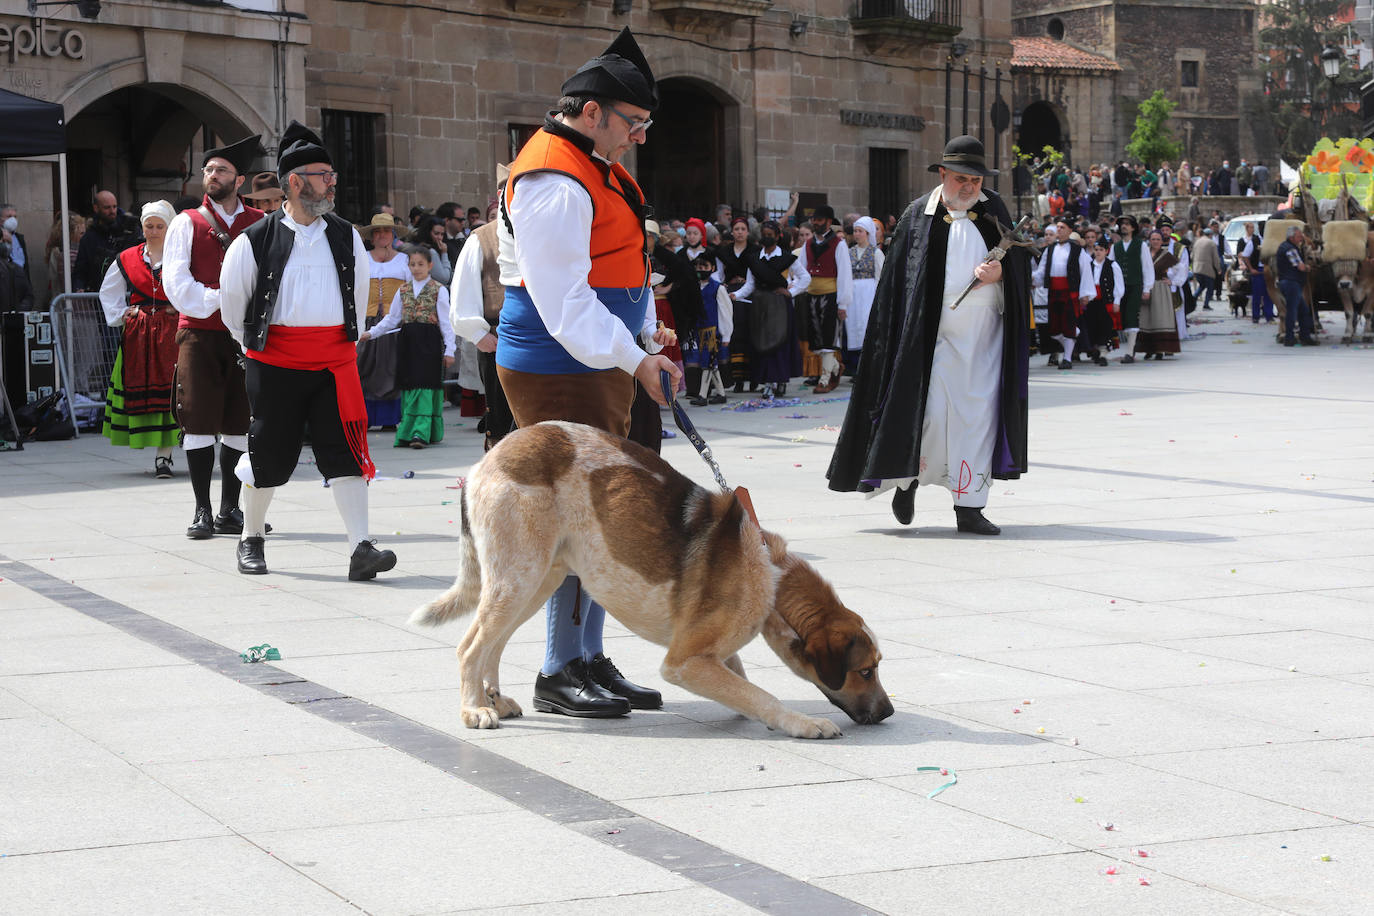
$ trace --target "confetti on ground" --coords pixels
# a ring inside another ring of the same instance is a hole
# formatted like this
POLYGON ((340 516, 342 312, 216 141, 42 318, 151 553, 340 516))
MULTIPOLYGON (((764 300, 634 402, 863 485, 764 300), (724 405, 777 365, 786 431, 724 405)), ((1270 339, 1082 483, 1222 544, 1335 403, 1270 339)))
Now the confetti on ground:
POLYGON ((786 416, 786 418, 793 419, 798 419, 809 418, 807 414, 795 413, 786 416))
POLYGON ((1136 849, 1135 852, 1138 857, 1143 858, 1147 858, 1151 855, 1147 850, 1141 849, 1136 849))
POLYGON ((1080 742, 1078 738, 1076 737, 1071 739, 1071 746, 1079 746, 1080 742))
POLYGON ((1106 831, 1115 831, 1116 827, 1114 823, 1110 822, 1099 822, 1101 827, 1106 831))
POLYGON ((615 828, 605 832, 609 835, 615 835, 621 833, 621 829, 615 828))
POLYGON ((1206 662, 1199 662, 1197 667, 1206 667, 1206 662))
POLYGON ((1118 411, 1120 416, 1130 416, 1134 414, 1131 411, 1123 410, 1118 411))
POLYGON ((1022 711, 1020 707, 1015 707, 1012 711, 1013 714, 1020 714, 1022 711))
POLYGON ((947 789, 957 784, 958 780, 957 774, 952 773, 948 769, 934 766, 921 766, 916 768, 916 772, 937 772, 942 776, 948 776, 949 780, 927 794, 927 799, 932 799, 947 789))
POLYGON ((1138 879, 1141 886, 1150 886, 1151 883, 1150 880, 1144 877, 1141 877, 1138 879))
POLYGON ((1328 854, 1324 854, 1317 857, 1318 861, 1328 862, 1332 862, 1332 856, 1328 854))
POLYGON ((839 427, 831 425, 823 425, 815 428, 817 431, 834 432, 839 432, 839 427))
POLYGON ((1295 666, 1289 666, 1288 669, 1291 672, 1295 672, 1297 671, 1297 667, 1295 666))
POLYGON ((793 467, 797 468, 801 468, 803 464, 798 463, 794 463, 793 467))
POLYGON ((805 436, 799 435, 794 437, 789 440, 793 443, 803 443, 808 441, 805 436))
POLYGON ((1117 866, 1109 866, 1104 869, 1102 873, 1106 875, 1116 875, 1120 872, 1117 866))
POLYGON ((1037 733, 1040 734, 1045 734, 1046 730, 1046 729, 1042 726, 1037 729, 1037 733))
POLYGON ((405 479, 413 479, 415 476, 415 472, 412 470, 408 470, 403 473, 402 477, 405 479))
POLYGON ((1075 804, 1082 804, 1086 801, 1084 797, 1080 796, 1076 796, 1073 800, 1075 804))

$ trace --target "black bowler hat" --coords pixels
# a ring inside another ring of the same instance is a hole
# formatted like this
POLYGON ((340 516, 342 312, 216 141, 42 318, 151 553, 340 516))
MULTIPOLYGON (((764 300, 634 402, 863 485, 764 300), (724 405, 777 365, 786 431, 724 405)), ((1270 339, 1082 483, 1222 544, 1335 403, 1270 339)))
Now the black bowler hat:
POLYGON ((821 218, 828 219, 833 221, 835 218, 835 212, 832 206, 828 205, 820 205, 813 210, 812 219, 821 218))
POLYGON ((1132 227, 1134 231, 1139 231, 1139 224, 1135 217, 1127 214, 1124 214, 1118 218, 1117 223, 1118 228, 1123 223, 1128 222, 1132 227))
POLYGON ((206 150, 203 157, 202 166, 206 165, 213 157, 223 159, 233 166, 238 174, 243 175, 248 173, 252 163, 257 156, 259 151, 260 135, 253 135, 219 148, 206 150))
POLYGON ((974 137, 965 135, 952 139, 946 144, 941 161, 930 166, 928 171, 935 172, 942 167, 948 170, 970 175, 989 177, 999 175, 998 170, 987 168, 984 145, 974 137))

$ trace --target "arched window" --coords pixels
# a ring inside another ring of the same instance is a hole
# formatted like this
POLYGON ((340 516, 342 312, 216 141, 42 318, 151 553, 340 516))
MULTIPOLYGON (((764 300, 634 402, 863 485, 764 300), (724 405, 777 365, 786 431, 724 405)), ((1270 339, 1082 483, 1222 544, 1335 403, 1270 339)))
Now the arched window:
POLYGON ((1065 27, 1061 18, 1053 17, 1048 22, 1046 26, 1047 35, 1055 40, 1063 40, 1065 36, 1065 27))

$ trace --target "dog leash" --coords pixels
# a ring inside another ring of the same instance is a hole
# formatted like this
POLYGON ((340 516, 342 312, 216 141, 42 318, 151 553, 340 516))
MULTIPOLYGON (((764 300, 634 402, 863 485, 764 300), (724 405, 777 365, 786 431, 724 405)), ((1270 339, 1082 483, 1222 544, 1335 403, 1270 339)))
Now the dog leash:
MULTIPOLYGON (((731 493, 732 489, 727 483, 719 466, 713 455, 709 446, 696 429, 686 411, 675 397, 670 375, 667 371, 660 371, 661 386, 666 401, 672 411, 675 423, 691 443, 711 470, 718 485, 723 493, 731 493)), ((747 489, 740 487, 733 490, 754 524, 761 528, 747 489)))

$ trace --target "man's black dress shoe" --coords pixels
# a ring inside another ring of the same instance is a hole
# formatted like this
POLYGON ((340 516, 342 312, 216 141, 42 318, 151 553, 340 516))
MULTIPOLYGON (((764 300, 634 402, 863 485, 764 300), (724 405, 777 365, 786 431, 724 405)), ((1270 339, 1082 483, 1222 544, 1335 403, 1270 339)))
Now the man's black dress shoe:
POLYGON ((957 530, 962 533, 970 533, 984 535, 997 535, 1001 534, 1001 529, 983 516, 981 509, 974 507, 967 507, 955 506, 957 530))
POLYGON ((627 715, 631 708, 629 701, 606 690, 595 681, 586 661, 576 657, 555 675, 538 674, 535 683, 533 705, 535 710, 577 717, 598 718, 611 718, 627 715))
POLYGON ((350 559, 349 580, 354 581, 372 580, 378 573, 390 570, 395 567, 397 560, 396 555, 390 550, 378 550, 373 540, 364 540, 355 549, 350 559))
POLYGON ((901 525, 910 525, 914 517, 914 493, 916 488, 914 484, 904 489, 895 487, 892 502, 892 510, 895 518, 901 525))
POLYGON ((186 531, 186 536, 191 539, 211 539, 214 534, 214 524, 209 508, 197 507, 193 521, 186 531))
POLYGON ((268 570, 265 562, 264 543, 264 537, 248 537, 239 542, 237 552, 237 566, 239 573, 253 575, 267 574, 268 570))
MULTIPOLYGON (((215 534, 222 534, 241 535, 244 527, 244 517, 241 509, 235 507, 226 511, 222 510, 214 519, 213 527, 215 534)), ((266 533, 271 533, 273 529, 268 522, 264 527, 266 533)))
POLYGON ((611 660, 602 653, 596 653, 588 665, 593 680, 608 692, 628 700, 632 709, 660 709, 663 704, 662 697, 659 691, 637 685, 626 679, 611 660))

